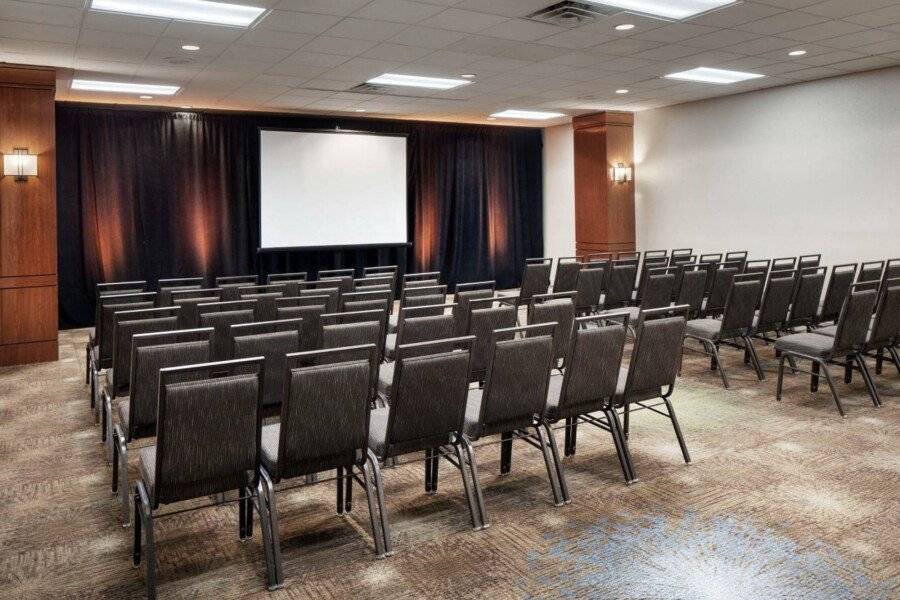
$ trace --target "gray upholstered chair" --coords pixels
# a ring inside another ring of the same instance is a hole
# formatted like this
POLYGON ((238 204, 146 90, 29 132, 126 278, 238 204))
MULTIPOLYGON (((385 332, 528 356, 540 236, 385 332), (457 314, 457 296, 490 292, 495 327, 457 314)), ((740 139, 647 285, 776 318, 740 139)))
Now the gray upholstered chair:
POLYGON ((559 257, 556 262, 556 268, 552 288, 554 293, 574 292, 577 284, 578 274, 582 267, 581 259, 577 256, 572 257, 559 257))
POLYGON ((385 345, 385 360, 394 360, 396 348, 400 345, 451 338, 456 336, 457 326, 455 312, 458 306, 454 303, 435 306, 409 307, 400 309, 397 333, 387 335, 385 345))
POLYGON ((800 327, 810 330, 816 322, 820 301, 824 287, 828 267, 805 267, 800 270, 793 296, 789 316, 782 330, 787 333, 792 333, 795 328, 800 327))
POLYGON ((316 282, 317 286, 328 286, 337 287, 341 294, 355 291, 354 275, 350 274, 339 276, 332 276, 324 277, 320 275, 316 282))
POLYGON ((159 279, 157 283, 158 294, 157 299, 157 307, 166 307, 171 306, 171 292, 181 290, 199 289, 203 288, 204 281, 204 277, 181 277, 173 278, 159 279))
POLYGON ((576 294, 575 301, 577 313, 581 315, 589 315, 600 309, 607 276, 609 272, 609 263, 596 261, 585 263, 579 273, 576 285, 576 294))
POLYGON ((263 358, 161 369, 156 444, 139 449, 141 478, 136 483, 134 495, 135 513, 133 564, 138 567, 143 560, 146 564, 146 585, 149 599, 156 597, 156 562, 155 531, 158 521, 166 516, 220 505, 192 503, 180 510, 161 511, 164 506, 238 490, 239 537, 244 540, 252 535, 253 510, 259 511, 269 586, 276 586, 269 513, 260 493, 260 449, 263 358), (255 364, 256 373, 231 375, 235 367, 244 367, 255 364))
POLYGON ((325 314, 321 315, 322 330, 322 348, 326 349, 342 347, 375 344, 379 352, 379 361, 384 356, 385 327, 387 314, 383 311, 377 310, 325 314))
POLYGON ((415 287, 439 285, 441 276, 441 271, 432 271, 428 272, 408 273, 403 275, 401 289, 405 289, 409 287, 415 287))
POLYGON ((857 278, 857 283, 863 283, 873 281, 881 281, 885 267, 885 260, 879 260, 877 261, 869 261, 861 263, 860 266, 857 278))
POLYGON ((326 305, 321 303, 323 297, 327 302, 327 297, 317 296, 276 299, 276 320, 300 318, 302 322, 300 344, 301 352, 322 349, 322 323, 321 318, 327 311, 326 305), (307 302, 319 298, 317 303, 307 302))
POLYGON ((636 267, 639 266, 640 259, 641 255, 640 252, 632 251, 628 251, 624 252, 618 252, 615 260, 620 262, 622 264, 632 264, 636 267))
POLYGON ((468 329, 468 325, 471 312, 470 301, 480 299, 490 298, 494 297, 496 290, 496 281, 482 281, 461 284, 457 284, 455 291, 453 300, 456 305, 454 309, 454 314, 456 318, 456 335, 461 336, 465 335, 468 329))
POLYGON ((552 424, 564 419, 565 438, 564 452, 567 457, 575 454, 578 423, 589 424, 610 432, 626 482, 631 483, 634 478, 631 472, 631 462, 621 425, 612 403, 617 387, 626 337, 628 313, 620 313, 608 319, 598 316, 579 317, 568 350, 567 367, 562 377, 551 377, 545 414, 547 422, 552 424))
POLYGON ((575 297, 575 292, 555 292, 551 294, 534 295, 528 305, 527 320, 528 325, 535 325, 547 323, 556 323, 553 333, 554 358, 553 367, 563 369, 566 365, 566 357, 569 351, 571 335, 576 316, 575 297))
POLYGON ((266 283, 271 284, 277 284, 287 282, 306 281, 309 273, 305 272, 278 273, 276 274, 270 274, 267 276, 266 283))
POLYGON ((372 290, 360 290, 350 293, 342 294, 340 300, 340 308, 341 312, 353 310, 368 310, 372 308, 363 308, 365 306, 374 308, 380 306, 388 312, 392 312, 392 292, 388 289, 376 289, 372 290), (374 304, 378 301, 378 305, 374 304))
POLYGON ((764 282, 770 270, 772 261, 769 259, 758 259, 760 260, 747 261, 744 265, 743 275, 754 275, 760 278, 760 281, 764 282))
MULTIPOLYGON (((420 306, 436 306, 445 304, 447 301, 447 285, 427 285, 429 286, 409 287, 404 287, 401 293, 399 308, 415 307, 420 306)), ((398 315, 391 314, 388 320, 388 333, 395 333, 398 322, 398 315)))
POLYGON ((769 275, 758 313, 754 319, 752 336, 767 341, 774 341, 773 335, 777 336, 786 329, 789 317, 789 310, 798 285, 799 270, 772 270, 769 275))
POLYGON ((236 359, 264 356, 266 368, 263 383, 263 414, 267 417, 278 413, 285 392, 286 356, 300 351, 302 323, 302 319, 287 319, 267 322, 233 325, 231 329, 233 350, 232 357, 236 359))
POLYGON ((724 261, 727 263, 730 262, 739 262, 739 267, 742 271, 747 261, 748 255, 748 251, 731 251, 726 253, 724 261))
MULTIPOLYGON (((554 360, 554 336, 555 322, 493 331, 489 365, 484 387, 469 390, 465 416, 465 436, 473 442, 499 434, 501 447, 500 474, 507 474, 511 471, 513 440, 518 438, 538 448, 543 454, 555 505, 560 506, 570 501, 565 478, 552 433, 544 416, 547 406, 548 387, 554 360)), ((436 483, 437 467, 432 465, 432 477, 436 483)), ((482 508, 482 519, 486 523, 487 517, 482 508)))
POLYGON ((631 303, 637 276, 637 264, 629 260, 621 261, 617 260, 612 263, 606 279, 607 284, 605 289, 606 293, 604 297, 603 304, 604 309, 619 308, 631 303))
POLYGON ((742 268, 740 263, 736 261, 721 263, 713 273, 713 281, 703 312, 703 316, 710 317, 716 317, 722 315, 730 292, 734 277, 740 274, 742 268))
POLYGON ((355 277, 355 268, 343 268, 339 269, 321 270, 317 272, 317 280, 347 277, 355 277))
POLYGON ((815 327, 820 327, 829 323, 836 323, 841 313, 844 303, 856 276, 857 266, 856 262, 833 266, 831 274, 822 304, 815 322, 815 327))
POLYGON ((203 305, 198 305, 200 327, 211 327, 213 331, 211 342, 210 361, 220 361, 232 358, 232 345, 230 331, 232 325, 251 323, 255 321, 255 300, 240 300, 236 301, 214 303, 203 305))
POLYGON ((395 278, 399 270, 398 265, 385 265, 381 266, 365 267, 363 270, 363 278, 378 278, 388 276, 395 278))
POLYGON ((781 400, 785 360, 789 358, 809 360, 812 364, 811 377, 811 392, 817 391, 820 374, 824 374, 841 417, 846 415, 828 370, 828 363, 837 364, 837 360, 842 359, 846 368, 850 360, 856 362, 875 406, 880 406, 880 401, 862 354, 865 350, 871 317, 878 298, 878 290, 865 283, 852 286, 842 308, 833 337, 816 333, 801 333, 785 336, 776 341, 775 348, 780 354, 778 383, 776 395, 776 400, 781 400))
POLYGON ((723 262, 723 253, 708 253, 699 255, 698 264, 707 272, 705 291, 705 296, 710 294, 714 280, 715 272, 718 268, 718 265, 723 262))
POLYGON ((678 267, 668 267, 664 268, 650 268, 647 276, 644 280, 644 289, 641 294, 641 306, 630 306, 622 308, 600 311, 599 316, 622 312, 626 312, 630 317, 627 326, 633 333, 635 324, 639 321, 640 312, 660 308, 671 306, 671 297, 675 282, 675 272, 678 267))
MULTIPOLYGON (((683 306, 670 309, 666 308, 642 312, 640 320, 636 328, 636 337, 627 369, 621 368, 613 404, 624 412, 623 437, 629 439, 630 415, 633 411, 647 410, 668 418, 673 426, 685 463, 689 464, 691 459, 671 401, 676 378, 680 369, 686 323, 684 316, 689 307, 683 306), (657 399, 662 401, 655 404, 647 403, 657 399), (683 314, 673 314, 679 311, 683 314)), ((631 468, 632 480, 638 478, 632 464, 631 468)))
POLYGON ((727 390, 730 386, 718 348, 723 344, 744 350, 751 363, 760 381, 766 380, 750 337, 753 330, 756 302, 762 287, 756 275, 735 275, 721 318, 703 319, 692 319, 686 323, 685 337, 700 342, 703 347, 702 353, 711 357, 711 368, 719 371, 724 386, 727 390))
POLYGON ((87 348, 88 353, 85 385, 90 384, 90 379, 91 349, 96 347, 99 342, 99 337, 101 325, 101 313, 102 299, 106 297, 136 293, 141 293, 145 292, 147 282, 143 280, 138 281, 129 281, 98 283, 95 285, 94 304, 94 331, 89 333, 87 348))
POLYGON ((526 260, 526 264, 523 271, 519 293, 517 306, 526 305, 530 300, 533 295, 547 293, 550 286, 550 278, 553 260, 552 258, 532 258, 526 260))
POLYGON ((425 451, 425 489, 430 495, 437 492, 437 464, 442 456, 460 471, 468 503, 473 529, 480 530, 488 525, 482 517, 483 504, 477 473, 477 465, 470 442, 463 433, 464 426, 471 353, 470 346, 474 339, 470 337, 398 346, 391 405, 371 411, 369 434, 369 447, 380 461, 393 460, 401 456, 425 451), (415 356, 406 356, 405 351, 414 351, 415 356), (428 353, 421 354, 427 347, 428 353))
POLYGON ((283 283, 263 286, 250 286, 240 288, 240 299, 247 300, 257 300, 255 308, 255 319, 258 321, 268 321, 275 320, 277 315, 275 303, 277 299, 285 297, 286 287, 283 283))
POLYGON ((694 270, 701 267, 697 264, 697 257, 693 255, 683 260, 679 259, 675 266, 671 267, 672 271, 675 275, 675 279, 671 299, 674 301, 677 297, 680 291, 684 274, 690 270, 694 270))
POLYGON ((187 329, 196 328, 199 324, 199 313, 196 305, 220 302, 222 299, 222 290, 217 288, 213 289, 177 290, 173 291, 171 295, 171 306, 178 306, 183 309, 179 312, 179 320, 178 327, 182 329, 187 329))
POLYGON ((781 258, 772 259, 771 266, 771 271, 789 271, 797 268, 798 257, 785 257, 781 258))
POLYGON ((328 313, 338 312, 339 310, 341 292, 339 288, 332 283, 324 282, 306 282, 301 285, 297 292, 296 297, 323 296, 321 295, 329 296, 326 305, 328 313))
POLYGON ((801 270, 809 268, 819 267, 821 263, 821 254, 812 254, 808 255, 803 255, 799 256, 798 261, 797 268, 801 270))
POLYGON ((678 249, 673 249, 670 254, 669 265, 667 265, 671 267, 681 263, 687 260, 693 255, 693 248, 680 248, 678 249))
POLYGON ((159 388, 159 372, 162 368, 207 363, 210 357, 210 339, 213 332, 210 328, 137 334, 132 337, 131 382, 129 396, 120 400, 114 411, 111 401, 107 404, 107 423, 113 424, 115 412, 119 416, 109 435, 112 449, 112 491, 120 496, 123 526, 129 526, 131 515, 131 499, 128 475, 128 446, 131 442, 156 436, 157 403, 159 388))
POLYGON ((383 558, 392 554, 391 541, 385 518, 382 481, 378 460, 368 447, 368 434, 373 383, 377 366, 377 348, 372 344, 352 349, 368 352, 368 359, 333 363, 327 355, 347 349, 323 350, 288 355, 285 397, 281 405, 280 422, 263 426, 261 438, 263 496, 268 508, 275 569, 275 582, 268 589, 276 589, 283 584, 278 513, 275 484, 285 483, 279 491, 287 491, 310 485, 335 481, 337 490, 337 513, 342 514, 352 511, 352 493, 354 480, 361 485, 366 493, 376 555, 383 558), (319 479, 315 474, 337 469, 337 476, 333 479, 319 479), (303 477, 303 481, 297 484, 290 481, 303 477))
POLYGON ((641 268, 638 276, 635 300, 637 304, 640 304, 642 294, 646 284, 646 280, 651 270, 668 267, 669 260, 669 256, 659 256, 655 255, 647 256, 646 253, 641 263, 641 268))
MULTIPOLYGON (((471 312, 467 334, 475 337, 472 347, 472 358, 471 363, 472 371, 470 375, 472 382, 483 382, 489 363, 492 346, 494 342, 494 331, 498 329, 508 330, 516 325, 518 301, 513 297, 497 297, 484 299, 470 301, 471 312)), ((507 334, 510 340, 513 334, 507 334)))
POLYGON ((220 287, 224 285, 256 285, 258 282, 258 277, 255 275, 237 275, 233 276, 217 276, 215 279, 215 286, 220 287))
POLYGON ((701 313, 706 289, 706 285, 709 272, 706 265, 699 264, 697 265, 690 265, 683 269, 679 267, 681 275, 681 279, 680 283, 677 287, 675 298, 675 305, 686 305, 690 307, 688 317, 689 319, 698 317, 701 313))

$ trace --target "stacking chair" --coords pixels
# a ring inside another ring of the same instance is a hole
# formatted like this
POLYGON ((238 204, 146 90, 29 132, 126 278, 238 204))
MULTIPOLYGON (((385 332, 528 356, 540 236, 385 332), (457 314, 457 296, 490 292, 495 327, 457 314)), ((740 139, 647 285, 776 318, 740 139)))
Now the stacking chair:
POLYGON ((533 295, 547 293, 550 286, 550 277, 553 259, 551 258, 532 258, 526 260, 526 264, 523 271, 519 293, 517 306, 527 305, 533 295))
POLYGON ((237 359, 261 356, 265 358, 266 369, 263 379, 263 417, 277 415, 284 393, 286 367, 285 356, 300 351, 302 319, 286 319, 274 321, 232 325, 230 331, 232 342, 232 358, 237 359))
POLYGON ((885 261, 881 260, 882 261, 870 261, 861 263, 857 279, 857 283, 861 283, 873 281, 881 281, 885 267, 885 261))
POLYGON ((609 263, 603 262, 587 262, 579 272, 576 288, 576 294, 575 301, 577 313, 581 315, 589 315, 600 309, 602 305, 602 298, 606 277, 609 272, 609 263))
MULTIPOLYGON (((613 404, 624 412, 623 437, 628 440, 630 415, 633 411, 647 410, 668 418, 671 422, 685 462, 690 465, 691 459, 671 401, 676 378, 681 364, 686 322, 683 314, 689 309, 684 306, 642 312, 640 320, 636 327, 636 337, 627 370, 621 367, 613 404), (662 400, 654 404, 646 403, 656 399, 662 400)), ((632 481, 638 479, 633 465, 629 465, 632 481)), ((624 458, 630 461, 626 443, 624 458)))
POLYGON ((393 360, 396 349, 399 345, 416 343, 451 338, 456 336, 457 327, 455 311, 459 307, 454 303, 435 306, 409 307, 400 309, 397 333, 386 335, 385 350, 385 360, 393 360))
POLYGON ((781 401, 784 370, 784 361, 788 358, 809 360, 812 364, 811 377, 811 392, 817 392, 820 374, 824 374, 841 417, 846 416, 843 407, 834 387, 827 365, 837 363, 838 359, 844 359, 844 367, 849 368, 851 361, 856 362, 875 406, 881 405, 863 356, 866 346, 870 320, 878 297, 878 290, 864 283, 852 286, 843 306, 834 331, 834 337, 815 333, 797 333, 780 338, 775 344, 775 349, 780 352, 779 373, 776 399, 781 401))
POLYGON ((351 268, 340 269, 320 270, 317 274, 317 279, 320 280, 331 278, 351 277, 351 278, 355 276, 355 269, 351 268))
POLYGON ((380 361, 384 355, 384 345, 386 334, 386 313, 381 310, 370 310, 339 313, 323 314, 321 318, 322 328, 322 348, 327 349, 348 346, 374 344, 378 347, 380 361))
POLYGON ((761 259, 759 260, 747 261, 744 265, 743 275, 754 275, 762 278, 761 281, 765 281, 765 279, 769 273, 772 261, 769 259, 761 259))
POLYGON ((692 255, 686 259, 677 263, 674 267, 670 267, 675 276, 675 279, 671 298, 674 302, 679 294, 683 279, 686 272, 700 268, 705 268, 698 265, 697 262, 697 257, 692 255))
MULTIPOLYGON (((465 420, 472 337, 398 346, 392 385, 393 392, 390 406, 371 411, 369 431, 369 447, 379 460, 386 461, 412 453, 425 451, 425 489, 430 495, 437 492, 437 463, 443 457, 461 472, 473 528, 478 531, 488 525, 483 518, 483 505, 473 448, 463 432, 465 420), (416 352, 412 357, 405 354, 410 350, 416 352)), ((387 534, 387 514, 382 512, 382 523, 387 534)))
POLYGON ((255 319, 258 321, 268 321, 275 320, 276 316, 276 310, 275 303, 276 299, 285 297, 286 291, 286 285, 282 284, 272 284, 263 286, 246 286, 239 288, 240 299, 247 300, 257 300, 255 308, 255 319))
POLYGON ((628 314, 623 312, 606 317, 590 316, 577 318, 566 360, 567 367, 562 377, 551 377, 545 417, 549 424, 564 420, 565 437, 564 450, 566 456, 574 455, 576 446, 577 427, 579 423, 586 423, 610 432, 627 483, 632 482, 631 464, 621 425, 612 402, 617 388, 620 366, 625 345, 628 314), (602 412, 602 416, 594 414, 602 412))
POLYGON ((392 307, 391 292, 388 290, 378 290, 374 291, 359 291, 343 294, 340 299, 340 309, 342 312, 346 311, 379 309, 391 312, 392 307))
MULTIPOLYGON (((515 297, 498 297, 476 300, 470 302, 471 311, 467 333, 475 338, 471 346, 472 356, 470 382, 483 382, 489 363, 492 344, 495 338, 494 331, 500 329, 508 332, 515 326, 517 321, 518 303, 515 297)), ((510 340, 514 334, 508 333, 510 340)))
POLYGON ((584 261, 586 263, 600 262, 604 262, 611 263, 615 258, 615 253, 611 252, 600 252, 598 253, 591 253, 586 255, 584 261))
POLYGON ((376 555, 380 559, 392 554, 391 542, 385 519, 382 480, 378 460, 368 447, 370 410, 377 360, 377 349, 373 344, 349 349, 344 348, 291 354, 287 356, 284 399, 281 405, 280 422, 263 426, 261 435, 262 459, 262 496, 268 509, 275 576, 269 587, 270 591, 281 587, 284 581, 281 557, 279 523, 275 484, 288 483, 278 491, 283 492, 311 485, 334 481, 337 489, 337 513, 342 514, 352 511, 353 482, 360 484, 366 494, 376 555), (335 363, 329 359, 329 354, 349 351, 367 351, 368 359, 335 363), (337 476, 333 479, 318 479, 315 474, 337 469, 337 476), (290 481, 305 478, 299 484, 290 481))
POLYGON ((402 289, 415 287, 430 286, 440 285, 441 271, 432 271, 430 272, 408 273, 403 275, 402 284, 402 289))
POLYGON ((668 250, 645 250, 643 253, 643 260, 652 259, 668 258, 668 250))
POLYGON ((785 257, 783 258, 776 258, 771 261, 771 271, 780 271, 793 270, 797 268, 798 257, 785 257))
POLYGON ((789 316, 789 311, 797 285, 799 272, 795 270, 774 270, 769 273, 768 282, 765 288, 758 313, 754 320, 752 336, 767 341, 773 341, 771 334, 777 335, 787 327, 789 316))
POLYGON ((575 291, 578 275, 582 265, 579 257, 562 257, 558 258, 552 287, 553 293, 570 292, 575 291))
POLYGON ((744 270, 743 269, 747 261, 748 255, 748 251, 731 251, 726 253, 725 258, 725 262, 738 262, 740 270, 744 270))
MULTIPOLYGON (((554 336, 555 322, 495 331, 492 342, 489 366, 484 387, 469 390, 465 416, 465 436, 473 443, 488 436, 500 435, 501 453, 500 474, 508 474, 511 469, 513 440, 520 439, 540 450, 543 454, 555 505, 561 506, 570 501, 567 486, 552 431, 544 417, 547 409, 548 388, 552 368, 555 361, 554 336), (510 334, 517 337, 506 339, 510 334)), ((432 477, 437 481, 437 467, 432 465, 432 477)), ((487 516, 482 507, 482 520, 487 523, 487 516)))
POLYGON ((138 334, 132 337, 130 389, 128 396, 120 401, 114 411, 111 399, 107 398, 105 408, 107 412, 106 421, 112 427, 110 435, 112 454, 112 491, 120 495, 122 524, 127 527, 130 523, 131 511, 130 485, 128 481, 128 445, 134 441, 156 436, 157 403, 159 388, 159 373, 162 368, 205 363, 209 361, 211 328, 191 329, 138 334), (113 427, 114 413, 118 413, 118 422, 113 427))
POLYGON ((387 265, 383 266, 365 267, 363 270, 363 278, 374 277, 379 277, 390 276, 395 278, 399 270, 398 265, 387 265))
POLYGON ((675 299, 675 305, 685 305, 689 306, 688 319, 696 318, 701 314, 703 305, 709 271, 706 267, 706 265, 691 265, 686 268, 679 267, 679 272, 681 276, 680 284, 677 284, 675 299))
POLYGON ((320 276, 317 281, 316 284, 320 286, 333 286, 338 288, 341 294, 347 293, 355 291, 355 286, 353 274, 347 274, 349 275, 324 277, 320 276))
MULTIPOLYGON (((427 285, 429 286, 410 287, 406 287, 402 290, 400 300, 399 309, 420 306, 435 306, 445 304, 447 296, 447 285, 427 285)), ((398 315, 391 314, 388 320, 388 333, 395 333, 398 321, 398 315)))
POLYGON ((179 290, 199 289, 203 288, 204 277, 181 277, 173 278, 159 279, 157 283, 158 288, 157 307, 164 307, 171 306, 172 297, 171 292, 179 290))
POLYGON ((707 275, 706 278, 705 295, 709 295, 713 285, 715 272, 718 268, 718 265, 723 262, 723 253, 709 253, 699 255, 698 263, 702 268, 706 270, 707 275))
POLYGON ((619 312, 624 312, 629 315, 628 328, 633 332, 634 325, 638 322, 641 312, 670 306, 675 282, 675 272, 679 267, 667 267, 663 268, 650 268, 644 283, 644 289, 641 294, 641 301, 639 306, 628 306, 623 308, 603 310, 598 314, 602 316, 619 312))
POLYGON ((239 537, 244 540, 252 535, 253 510, 257 511, 260 517, 269 586, 276 583, 269 516, 260 488, 260 450, 263 358, 241 360, 161 369, 160 374, 156 445, 140 448, 140 476, 134 491, 135 518, 133 564, 137 566, 146 561, 146 586, 149 599, 156 596, 156 559, 155 536, 156 523, 167 516, 218 505, 218 503, 192 504, 179 510, 162 510, 163 506, 238 490, 239 537), (256 366, 256 373, 232 374, 236 367, 256 366))
POLYGON ((277 284, 287 282, 306 281, 309 273, 305 272, 280 273, 267 275, 266 284, 277 284))
POLYGON ((339 312, 341 291, 339 287, 332 282, 306 282, 299 285, 296 297, 319 296, 329 296, 326 305, 329 313, 335 312, 339 312))
POLYGON ((895 258, 887 261, 885 266, 884 273, 883 282, 892 279, 900 278, 900 258, 895 258))
POLYGON ((740 274, 742 266, 738 261, 721 263, 713 273, 713 282, 703 312, 703 316, 714 317, 720 316, 724 310, 727 299, 730 292, 734 277, 740 274))
POLYGON ((718 370, 725 388, 729 390, 729 382, 720 358, 719 347, 723 344, 744 350, 753 366, 760 381, 766 380, 750 337, 753 330, 756 302, 762 287, 756 275, 735 275, 721 318, 687 320, 684 337, 696 340, 701 343, 704 349, 702 353, 711 357, 711 368, 718 370))
POLYGON ((612 263, 606 280, 607 284, 605 289, 606 293, 604 297, 603 304, 604 309, 620 308, 631 303, 637 275, 637 265, 629 260, 622 261, 617 260, 612 263))
POLYGON ((97 283, 95 286, 94 305, 95 309, 94 324, 94 331, 89 334, 88 341, 86 345, 86 358, 85 381, 86 386, 90 383, 90 378, 92 359, 92 352, 97 346, 99 342, 99 336, 101 328, 101 299, 107 296, 120 295, 132 293, 141 293, 145 291, 147 281, 141 280, 139 281, 132 281, 97 283))
POLYGON ((646 284, 646 280, 652 270, 663 268, 664 269, 668 267, 669 258, 667 256, 657 257, 645 257, 642 262, 637 285, 635 297, 635 303, 640 304, 642 295, 646 284))
POLYGON ((832 266, 832 271, 821 308, 815 321, 815 327, 820 327, 828 323, 836 323, 840 315, 844 303, 856 276, 857 266, 856 262, 832 266))
POLYGON ((220 361, 232 358, 232 343, 230 333, 232 325, 251 323, 255 321, 255 300, 241 300, 237 301, 221 302, 206 304, 199 304, 197 308, 199 313, 199 326, 213 328, 209 361, 220 361))
POLYGON ((696 264, 697 260, 697 255, 689 254, 684 254, 680 255, 677 255, 670 257, 670 267, 677 267, 683 265, 696 264))
POLYGON ((638 252, 619 252, 616 256, 616 260, 623 264, 633 264, 636 268, 639 264, 641 254, 638 252))
POLYGON ((565 368, 566 357, 569 350, 571 336, 576 317, 575 292, 534 295, 528 307, 527 320, 528 325, 536 325, 548 323, 557 323, 553 332, 553 340, 554 356, 553 367, 561 370, 565 368))
POLYGON ((684 261, 689 257, 693 255, 693 248, 682 248, 678 249, 673 249, 670 254, 670 258, 668 266, 674 266, 684 261))
POLYGON ((383 289, 387 289, 394 293, 396 282, 395 275, 373 276, 365 276, 361 278, 354 279, 354 286, 357 291, 368 291, 370 290, 360 288, 371 288, 376 290, 383 289))
POLYGON ((258 277, 255 275, 238 275, 234 276, 217 276, 215 279, 215 286, 220 287, 224 285, 256 285, 258 282, 258 277))
POLYGON ((300 341, 300 347, 301 351, 319 350, 322 346, 322 316, 328 312, 327 304, 329 296, 308 296, 306 297, 284 298, 276 299, 276 320, 300 318, 302 322, 300 341))
POLYGON ((179 328, 184 329, 196 328, 199 324, 199 315, 197 307, 200 304, 207 304, 221 301, 222 297, 222 290, 215 288, 208 289, 174 290, 171 294, 171 306, 178 306, 183 309, 179 312, 179 328))
POLYGON ((821 254, 811 254, 809 255, 801 255, 798 260, 797 268, 802 270, 808 268, 819 267, 821 263, 821 254))
POLYGON ((819 303, 824 285, 827 271, 827 267, 804 267, 800 270, 792 300, 789 316, 782 329, 787 333, 791 333, 796 327, 803 327, 808 331, 815 325, 818 313, 819 303))
POLYGON ((484 281, 459 284, 456 285, 454 296, 454 302, 456 305, 454 312, 456 324, 456 336, 461 336, 465 335, 468 329, 468 325, 471 312, 470 303, 471 300, 490 298, 494 296, 496 291, 496 285, 495 281, 484 281))

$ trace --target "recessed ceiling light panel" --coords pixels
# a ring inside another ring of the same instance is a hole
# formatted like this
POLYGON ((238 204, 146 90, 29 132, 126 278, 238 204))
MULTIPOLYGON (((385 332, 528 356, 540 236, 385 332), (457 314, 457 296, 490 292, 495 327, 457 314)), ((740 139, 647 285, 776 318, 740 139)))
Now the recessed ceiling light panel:
POLYGON ((591 3, 619 8, 629 12, 663 18, 677 20, 684 19, 732 4, 736 4, 738 0, 586 0, 591 3))
POLYGON ((808 51, 800 49, 802 50, 796 50, 789 52, 789 56, 794 57, 798 57, 807 54, 807 52, 808 51))
POLYGON ((532 111, 522 110, 511 109, 491 114, 490 117, 497 118, 522 119, 535 120, 545 120, 567 116, 564 113, 552 112, 532 111))
POLYGON ((433 89, 443 90, 447 90, 472 83, 464 79, 451 79, 387 73, 367 81, 368 84, 379 85, 402 86, 433 89))
POLYGON ((240 27, 248 27, 266 12, 266 8, 205 0, 90 0, 90 10, 130 14, 151 17, 204 23, 240 27))
POLYGON ((614 27, 615 30, 622 31, 627 31, 635 28, 633 27, 636 27, 632 24, 624 23, 626 24, 621 24, 614 27))
POLYGON ((92 80, 74 79, 71 85, 71 89, 75 90, 105 92, 119 93, 155 95, 173 95, 179 91, 179 86, 117 82, 92 80))
POLYGON ((623 88, 622 89, 618 89, 614 92, 617 94, 623 95, 624 94, 628 94, 630 90, 623 88))
POLYGON ((679 72, 666 75, 664 78, 715 84, 731 84, 743 81, 765 77, 759 74, 703 67, 699 67, 687 71, 679 72))

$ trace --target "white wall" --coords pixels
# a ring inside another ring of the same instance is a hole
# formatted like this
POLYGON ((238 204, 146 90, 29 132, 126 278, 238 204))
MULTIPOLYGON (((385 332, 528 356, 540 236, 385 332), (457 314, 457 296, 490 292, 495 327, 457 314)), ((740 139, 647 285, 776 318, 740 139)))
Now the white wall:
POLYGON ((702 251, 749 250, 751 258, 768 258, 822 252, 824 264, 900 256, 900 68, 892 68, 636 113, 635 123, 636 212, 638 248, 645 249, 691 247, 702 251))
POLYGON ((574 256, 575 252, 574 137, 572 125, 568 124, 543 129, 543 181, 544 257, 574 256))

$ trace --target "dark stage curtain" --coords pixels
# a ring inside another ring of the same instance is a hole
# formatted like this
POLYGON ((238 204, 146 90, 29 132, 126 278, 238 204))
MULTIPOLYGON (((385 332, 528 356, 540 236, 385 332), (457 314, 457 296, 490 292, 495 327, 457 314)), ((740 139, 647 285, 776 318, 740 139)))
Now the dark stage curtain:
POLYGON ((92 324, 95 282, 146 279, 151 285, 161 277, 269 273, 397 264, 405 271, 441 270, 449 284, 495 278, 501 287, 517 287, 525 259, 542 254, 542 143, 540 130, 395 121, 360 120, 282 115, 169 112, 108 108, 60 103, 57 107, 57 152, 60 322, 64 328, 92 324), (408 217, 412 247, 256 253, 259 243, 259 127, 330 129, 336 128, 408 134, 408 217))

